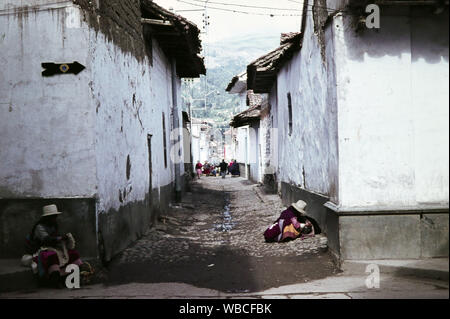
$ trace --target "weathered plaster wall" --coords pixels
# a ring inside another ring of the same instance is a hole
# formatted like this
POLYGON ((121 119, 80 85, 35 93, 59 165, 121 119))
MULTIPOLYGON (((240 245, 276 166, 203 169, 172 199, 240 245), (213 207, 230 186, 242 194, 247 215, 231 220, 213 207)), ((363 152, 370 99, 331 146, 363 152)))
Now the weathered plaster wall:
MULTIPOLYGON (((142 63, 132 56, 106 40, 103 34, 91 31, 91 38, 93 74, 90 93, 95 104, 96 114, 96 153, 98 189, 99 200, 97 207, 99 218, 99 230, 105 244, 106 259, 116 252, 124 248, 143 233, 161 210, 165 210, 172 196, 172 190, 175 177, 174 163, 171 158, 172 100, 172 73, 170 60, 163 54, 156 41, 153 45, 153 66, 151 67, 147 60, 142 63), (152 135, 151 141, 152 184, 150 187, 149 159, 147 139, 148 134, 152 135), (167 168, 164 161, 163 130, 163 112, 165 121, 167 153, 167 168)), ((177 99, 179 99, 179 79, 176 83, 177 99)), ((184 168, 179 174, 184 174, 184 168)))
MULTIPOLYGON (((171 152, 173 144, 171 133, 174 127, 181 127, 181 108, 177 109, 179 125, 173 123, 173 99, 171 63, 155 41, 152 46, 153 65, 136 51, 120 45, 121 38, 102 31, 104 26, 99 29, 94 27, 86 15, 70 1, 52 7, 48 1, 46 5, 0 11, 0 43, 2 47, 0 63, 4 71, 0 85, 1 119, 1 179, 0 198, 34 197, 59 199, 69 197, 97 199, 89 207, 69 202, 61 202, 62 207, 67 207, 70 222, 86 222, 86 238, 90 239, 90 248, 99 243, 101 257, 107 260, 141 235, 160 212, 165 210, 173 196, 175 175, 171 152), (77 76, 68 74, 47 78, 41 76, 41 62, 67 62, 78 61, 87 67, 77 76), (152 134, 152 182, 150 186, 149 157, 147 135, 152 134), (165 118, 167 154, 167 168, 164 164, 162 112, 165 118), (85 207, 85 211, 71 211, 73 207, 85 207)), ((2 202, 2 228, 14 225, 14 216, 26 206, 16 203, 12 214, 10 202, 2 202), (13 217, 5 223, 3 210, 13 217)), ((177 105, 181 106, 180 79, 176 78, 174 88, 177 105)), ((180 175, 184 174, 184 166, 180 165, 180 175)), ((131 42, 140 40, 130 35, 131 42)), ((106 24, 113 29, 117 29, 114 24, 106 24)), ((37 204, 30 203, 34 210, 37 204)))
POLYGON ((268 102, 270 106, 271 128, 272 126, 271 139, 271 148, 270 153, 271 151, 271 157, 270 162, 274 169, 275 178, 275 182, 277 185, 277 189, 279 189, 279 185, 281 182, 279 179, 280 172, 279 159, 279 146, 280 142, 279 137, 278 106, 277 85, 276 82, 269 93, 268 98, 268 102))
POLYGON ((35 197, 44 198, 63 197, 93 197, 96 192, 96 172, 94 142, 95 111, 91 107, 89 99, 89 84, 91 73, 89 54, 89 33, 86 26, 81 23, 79 10, 69 2, 62 2, 51 9, 44 5, 47 1, 22 1, 23 7, 12 9, 13 4, 17 7, 17 2, 5 1, 0 8, 0 90, 0 198, 12 198, 35 197), (43 78, 41 62, 72 62, 76 61, 88 67, 78 75, 68 74, 43 78))
POLYGON ((255 182, 261 182, 260 175, 260 127, 259 121, 252 124, 249 128, 248 134, 249 132, 248 146, 249 150, 248 155, 248 163, 250 166, 249 175, 250 173, 250 179, 255 182))
MULTIPOLYGON (((336 89, 334 83, 329 81, 329 77, 334 71, 334 63, 332 54, 327 55, 324 63, 323 58, 323 53, 320 48, 319 39, 314 33, 314 25, 312 17, 308 14, 302 49, 289 60, 278 73, 276 106, 278 134, 278 152, 279 182, 284 182, 312 192, 335 198, 337 197, 337 139, 335 103, 333 99, 336 89), (292 134, 288 135, 288 92, 291 96, 292 106, 292 134)), ((328 34, 327 39, 331 51, 332 47, 332 36, 328 34)))
POLYGON ((382 16, 380 30, 365 30, 360 34, 353 32, 351 17, 340 16, 335 19, 333 27, 336 33, 336 54, 339 119, 339 204, 343 207, 392 207, 396 208, 415 207, 448 207, 449 128, 448 123, 449 108, 448 91, 449 78, 448 63, 448 11, 440 15, 435 15, 422 11, 406 8, 391 14, 385 10, 382 16))
POLYGON ((244 126, 246 127, 241 127, 237 128, 237 147, 236 158, 238 162, 238 163, 242 163, 247 164, 249 160, 248 147, 248 140, 249 142, 248 132, 249 126, 244 126))
POLYGON ((200 125, 196 124, 192 124, 192 149, 193 163, 193 167, 195 171, 195 166, 200 159, 200 125))

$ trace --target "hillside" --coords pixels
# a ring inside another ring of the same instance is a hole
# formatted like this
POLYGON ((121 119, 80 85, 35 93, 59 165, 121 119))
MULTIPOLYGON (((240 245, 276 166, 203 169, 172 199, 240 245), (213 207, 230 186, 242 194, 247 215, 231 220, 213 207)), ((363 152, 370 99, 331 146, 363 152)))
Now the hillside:
POLYGON ((207 75, 195 80, 194 82, 184 80, 182 88, 183 104, 186 110, 186 103, 190 96, 193 100, 193 116, 196 117, 213 119, 218 127, 227 127, 232 115, 236 113, 238 104, 238 97, 225 91, 228 84, 234 76, 246 70, 247 65, 260 56, 275 48, 279 45, 279 36, 255 35, 244 35, 242 36, 224 40, 219 43, 215 43, 208 45, 207 50, 208 55, 206 60, 207 68, 207 75), (206 91, 208 94, 205 108, 204 96, 206 91), (205 87, 205 79, 206 77, 207 89, 205 87))

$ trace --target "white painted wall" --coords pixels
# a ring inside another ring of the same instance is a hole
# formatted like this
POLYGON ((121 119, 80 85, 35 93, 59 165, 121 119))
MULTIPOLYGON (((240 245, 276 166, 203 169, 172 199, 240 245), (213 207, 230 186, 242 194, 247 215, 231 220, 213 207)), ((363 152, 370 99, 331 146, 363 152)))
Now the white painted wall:
POLYGON ((431 15, 415 10, 409 13, 391 17, 386 11, 382 17, 382 27, 376 32, 368 30, 358 37, 352 29, 350 18, 340 16, 335 19, 333 27, 336 33, 336 55, 339 119, 339 204, 343 207, 415 207, 423 205, 448 206, 448 138, 449 134, 448 115, 449 110, 448 89, 449 76, 448 65, 448 15, 431 15))
POLYGON ((209 137, 210 132, 210 128, 208 125, 200 123, 192 123, 193 137, 193 144, 194 168, 199 159, 202 164, 206 161, 210 161, 210 150, 209 143, 210 135, 209 137), (206 128, 206 130, 202 130, 202 128, 206 128))
POLYGON ((243 92, 239 93, 239 113, 245 111, 250 106, 247 106, 247 92, 245 89, 243 92))
POLYGON ((81 23, 78 9, 74 7, 70 1, 60 1, 59 9, 51 10, 45 5, 50 1, 20 1, 24 5, 35 5, 29 11, 27 7, 15 10, 18 1, 1 1, 0 6, 0 177, 0 198, 38 197, 43 198, 91 197, 95 195, 97 182, 96 178, 95 139, 93 128, 95 124, 95 111, 90 100, 89 85, 92 76, 89 46, 89 33, 86 26, 81 23), (70 74, 47 77, 42 76, 41 62, 72 62, 76 60, 87 67, 84 71, 77 75, 70 74))
MULTIPOLYGON (((0 11, 0 62, 2 69, 0 85, 0 151, 0 197, 98 197, 98 212, 117 208, 130 202, 144 200, 149 188, 147 134, 152 134, 153 188, 163 187, 174 181, 174 164, 171 160, 172 98, 171 63, 154 41, 153 67, 146 61, 140 62, 129 53, 125 53, 106 39, 102 33, 90 29, 82 20, 79 9, 69 1, 64 5, 57 5, 57 9, 35 6, 29 11, 17 13, 9 6, 7 11, 0 11), (69 74, 46 78, 41 76, 41 62, 70 62, 78 61, 87 68, 77 76, 69 74), (165 112, 167 154, 168 166, 164 167, 163 151, 162 112, 165 112), (127 155, 131 160, 131 175, 129 181, 126 176, 127 155), (124 201, 119 202, 119 190, 126 193, 124 201)), ((177 105, 181 107, 180 88, 180 79, 176 79, 177 105)), ((182 116, 179 108, 180 128, 182 116)), ((185 172, 182 164, 180 175, 185 172)))
POLYGON ((147 134, 152 134, 152 189, 167 185, 174 181, 174 166, 170 155, 171 145, 170 138, 172 123, 171 111, 172 105, 171 66, 170 62, 161 51, 155 40, 153 44, 153 67, 147 62, 141 63, 129 54, 125 54, 113 44, 107 41, 102 33, 91 31, 92 61, 93 80, 91 87, 91 95, 95 102, 94 108, 98 109, 96 125, 96 143, 97 177, 99 185, 99 211, 107 211, 111 208, 116 209, 128 202, 144 200, 149 188, 149 174, 148 161, 147 134), (167 157, 167 168, 164 163, 162 113, 165 118, 167 157), (129 154, 131 163, 131 177, 127 181, 126 174, 126 162, 129 154), (127 195, 123 203, 119 202, 119 190, 126 191, 127 195))
POLYGON ((328 78, 333 71, 333 63, 332 56, 328 55, 327 59, 323 62, 317 37, 314 33, 312 16, 308 14, 303 45, 301 51, 294 54, 291 60, 286 63, 279 72, 277 78, 277 87, 272 89, 270 100, 274 108, 272 112, 275 116, 278 138, 278 163, 279 171, 278 182, 284 182, 304 189, 308 191, 332 197, 336 197, 337 175, 337 140, 335 127, 335 102, 331 99, 335 92, 335 86, 328 78), (291 135, 288 134, 288 93, 291 93, 293 124, 293 130, 291 135))
POLYGON ((200 160, 200 125, 192 123, 192 145, 193 165, 194 170, 195 168, 196 163, 200 160))
POLYGON ((237 130, 237 146, 236 159, 238 163, 248 164, 249 162, 249 155, 250 157, 248 146, 250 138, 249 137, 249 128, 248 126, 244 126, 242 127, 238 127, 237 130))
POLYGON ((248 134, 249 134, 248 145, 249 152, 248 153, 248 164, 250 164, 250 176, 253 181, 258 182, 261 180, 260 175, 260 133, 259 122, 258 122, 249 127, 248 134))
POLYGON ((273 159, 274 142, 276 138, 275 131, 273 128, 272 120, 273 116, 270 111, 269 106, 267 106, 267 110, 262 114, 260 122, 260 129, 259 131, 260 135, 259 139, 261 148, 260 169, 260 181, 263 182, 264 174, 276 174, 276 168, 275 163, 273 159))

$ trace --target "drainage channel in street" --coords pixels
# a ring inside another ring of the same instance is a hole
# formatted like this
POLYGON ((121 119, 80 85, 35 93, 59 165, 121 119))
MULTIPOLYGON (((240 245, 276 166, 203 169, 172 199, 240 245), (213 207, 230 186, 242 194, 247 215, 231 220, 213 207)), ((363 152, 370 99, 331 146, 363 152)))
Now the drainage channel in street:
POLYGON ((224 210, 222 216, 222 220, 220 223, 216 223, 214 226, 214 230, 216 231, 225 232, 231 231, 235 225, 235 221, 234 223, 231 215, 230 208, 230 194, 226 192, 224 196, 224 210))

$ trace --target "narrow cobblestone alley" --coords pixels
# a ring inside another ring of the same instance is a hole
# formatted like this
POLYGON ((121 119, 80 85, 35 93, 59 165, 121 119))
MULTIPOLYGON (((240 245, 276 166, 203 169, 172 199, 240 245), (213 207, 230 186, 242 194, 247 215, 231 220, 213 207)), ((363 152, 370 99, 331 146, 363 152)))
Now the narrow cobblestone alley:
POLYGON ((322 235, 302 240, 298 239, 287 243, 264 243, 263 231, 277 219, 283 207, 277 195, 258 195, 257 184, 253 184, 242 178, 203 177, 192 183, 191 190, 185 197, 179 206, 173 206, 168 215, 160 218, 158 224, 132 246, 127 249, 110 264, 108 286, 133 282, 140 283, 175 282, 191 284, 198 287, 214 289, 230 293, 241 293, 257 291, 288 284, 301 283, 323 278, 332 275, 337 271, 326 249, 326 238, 322 235))

